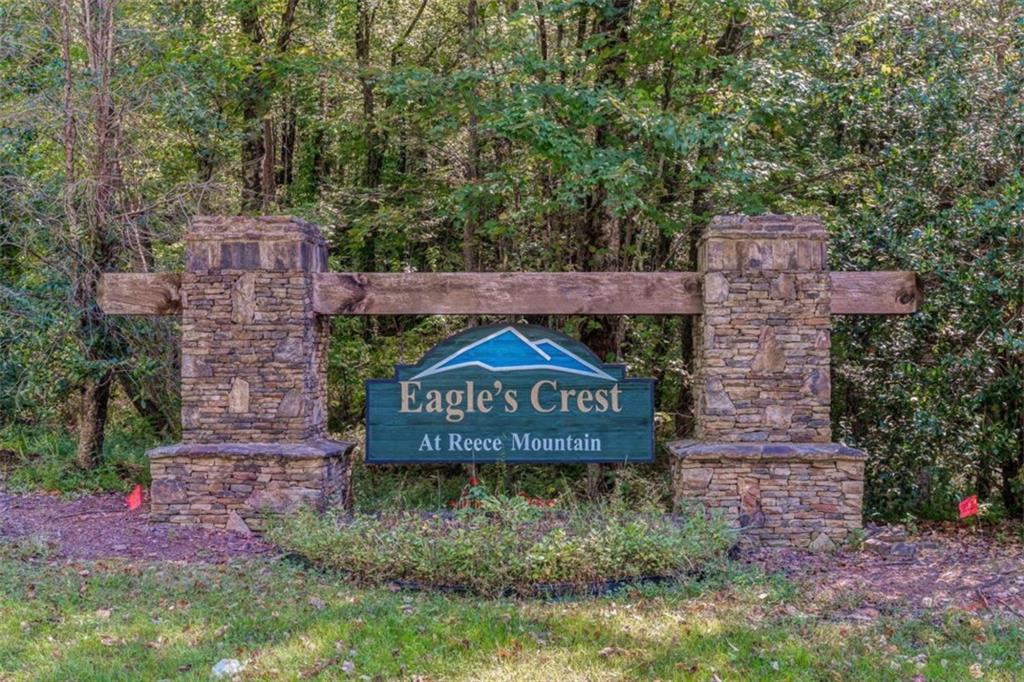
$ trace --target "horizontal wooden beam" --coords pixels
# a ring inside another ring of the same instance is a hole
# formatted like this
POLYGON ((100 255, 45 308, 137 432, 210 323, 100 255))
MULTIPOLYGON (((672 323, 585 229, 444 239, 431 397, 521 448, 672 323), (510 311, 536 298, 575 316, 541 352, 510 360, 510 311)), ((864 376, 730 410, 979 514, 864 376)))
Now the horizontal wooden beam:
POLYGON ((99 284, 98 299, 100 307, 105 313, 113 315, 167 315, 181 313, 181 299, 180 295, 181 277, 179 273, 103 273, 99 284))
POLYGON ((566 273, 319 273, 314 278, 314 310, 321 314, 389 315, 400 314, 550 314, 554 315, 601 314, 613 315, 630 314, 643 315, 695 314, 701 312, 700 275, 692 272, 631 273, 623 272, 600 273, 566 273))
MULTIPOLYGON (((457 314, 660 315, 700 314, 701 310, 700 274, 691 272, 621 273, 319 273, 314 276, 314 311, 323 315, 457 314)), ((832 272, 831 314, 908 314, 917 310, 923 298, 916 272, 882 271, 876 272, 832 272)), ((100 282, 99 303, 104 312, 115 315, 167 315, 181 312, 179 273, 105 273, 100 282)))
POLYGON ((911 271, 867 271, 863 272, 831 272, 832 293, 830 310, 832 314, 881 314, 885 315, 913 313, 918 309, 923 299, 923 293, 917 274, 911 271))

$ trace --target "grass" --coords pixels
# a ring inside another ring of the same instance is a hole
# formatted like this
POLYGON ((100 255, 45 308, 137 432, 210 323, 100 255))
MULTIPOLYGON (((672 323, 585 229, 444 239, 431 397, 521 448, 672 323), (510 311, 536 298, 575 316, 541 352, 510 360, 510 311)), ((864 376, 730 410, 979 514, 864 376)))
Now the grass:
POLYGON ((136 483, 149 485, 149 467, 144 451, 160 443, 142 419, 135 418, 108 428, 101 460, 92 470, 82 470, 75 463, 76 443, 72 434, 65 430, 45 427, 30 427, 10 425, 0 430, 0 449, 14 452, 14 463, 5 463, 9 468, 5 482, 9 488, 17 490, 42 490, 70 494, 84 492, 127 491, 136 483))
POLYGON ((222 658, 235 658, 247 664, 241 679, 500 680, 758 680, 908 680, 919 674, 926 680, 1020 679, 1024 672, 1024 635, 1019 624, 980 621, 960 614, 934 614, 925 618, 886 618, 872 624, 839 623, 820 611, 791 582, 755 573, 720 573, 705 581, 666 588, 634 589, 612 597, 558 601, 484 600, 459 596, 354 588, 331 573, 316 572, 281 560, 255 560, 223 566, 108 562, 64 564, 7 556, 0 560, 0 680, 70 680, 208 679, 212 665, 222 658))

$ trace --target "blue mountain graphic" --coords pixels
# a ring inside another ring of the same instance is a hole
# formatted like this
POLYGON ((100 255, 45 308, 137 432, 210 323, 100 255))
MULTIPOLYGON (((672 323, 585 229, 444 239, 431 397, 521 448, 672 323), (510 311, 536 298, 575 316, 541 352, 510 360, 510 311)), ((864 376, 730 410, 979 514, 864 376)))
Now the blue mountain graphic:
POLYGON ((497 372, 545 369, 573 374, 613 380, 607 373, 548 339, 532 341, 514 328, 506 327, 463 348, 417 374, 414 379, 470 366, 475 366, 497 372))
POLYGON ((583 373, 592 373, 595 368, 591 365, 582 361, 576 356, 572 354, 548 339, 535 342, 536 347, 549 355, 550 357, 549 363, 558 367, 577 370, 583 373))

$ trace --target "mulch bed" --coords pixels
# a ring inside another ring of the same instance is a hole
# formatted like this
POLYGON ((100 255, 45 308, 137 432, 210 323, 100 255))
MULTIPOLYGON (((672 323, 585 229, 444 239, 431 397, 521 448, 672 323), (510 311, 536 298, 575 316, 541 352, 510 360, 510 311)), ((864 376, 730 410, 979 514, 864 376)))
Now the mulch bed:
POLYGON ((901 526, 868 526, 865 547, 857 551, 841 550, 833 554, 812 554, 787 550, 755 550, 744 552, 742 560, 770 571, 780 571, 809 585, 817 603, 834 607, 836 616, 853 620, 871 620, 882 614, 954 608, 979 614, 996 613, 1024 619, 1024 537, 1020 523, 997 526, 967 526, 955 523, 927 523, 911 534, 901 526))
POLYGON ((0 486, 0 541, 31 537, 48 542, 55 558, 86 560, 118 557, 139 560, 173 560, 220 563, 236 558, 264 555, 274 551, 270 545, 254 537, 149 521, 148 500, 136 511, 128 511, 122 494, 88 495, 70 498, 47 494, 14 494, 0 486))
MULTIPOLYGON (((869 526, 866 547, 855 551, 843 549, 828 555, 789 550, 769 549, 744 550, 738 560, 782 573, 809 586, 815 600, 830 617, 869 621, 885 613, 955 608, 980 614, 995 612, 1024 619, 1024 536, 1019 525, 966 527, 956 524, 927 524, 913 534, 898 526, 869 526)), ((86 495, 72 498, 40 493, 22 494, 9 492, 0 485, 0 542, 32 537, 48 542, 54 558, 77 560, 120 558, 135 560, 163 560, 219 563, 239 558, 270 555, 277 550, 256 537, 148 521, 148 499, 139 510, 129 511, 121 494, 86 495)))

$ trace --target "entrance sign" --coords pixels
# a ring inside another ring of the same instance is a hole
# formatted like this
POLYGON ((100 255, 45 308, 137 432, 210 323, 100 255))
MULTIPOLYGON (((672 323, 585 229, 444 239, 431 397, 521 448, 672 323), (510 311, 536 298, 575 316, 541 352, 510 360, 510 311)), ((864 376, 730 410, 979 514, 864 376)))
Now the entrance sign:
POLYGON ((583 344, 553 330, 537 326, 492 325, 464 331, 431 348, 416 366, 396 366, 395 379, 366 381, 367 431, 365 460, 369 463, 472 463, 502 461, 517 463, 621 462, 652 461, 654 452, 653 379, 625 377, 624 365, 605 365, 583 344))
MULTIPOLYGON (((351 503, 351 443, 327 440, 328 315, 702 315, 694 330, 694 440, 667 443, 674 503, 719 510, 751 540, 769 545, 828 549, 861 525, 865 453, 831 441, 830 317, 837 314, 913 314, 923 297, 914 272, 828 272, 826 226, 811 216, 716 216, 699 241, 699 272, 328 273, 326 243, 317 227, 292 216, 196 216, 185 235, 184 273, 104 273, 97 294, 107 315, 181 315, 181 443, 150 450, 151 520, 234 529, 261 528, 267 511, 351 503)), ((625 378, 623 367, 603 364, 581 344, 544 328, 499 326, 471 330, 442 342, 414 367, 397 367, 395 379, 367 385, 368 460, 372 462, 611 462, 651 460, 651 380, 625 378)))

